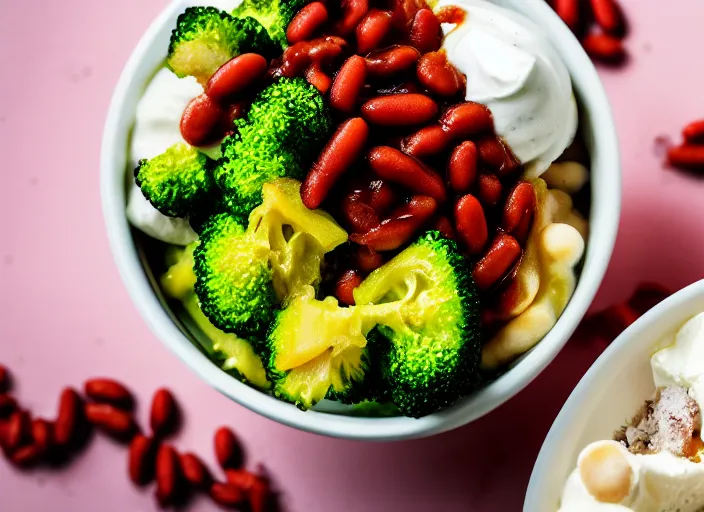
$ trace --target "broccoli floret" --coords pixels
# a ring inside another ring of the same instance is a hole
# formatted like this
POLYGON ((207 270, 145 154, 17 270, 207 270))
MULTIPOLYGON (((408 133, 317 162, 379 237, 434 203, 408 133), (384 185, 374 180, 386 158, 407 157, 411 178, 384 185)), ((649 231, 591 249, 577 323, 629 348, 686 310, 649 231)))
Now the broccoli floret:
POLYGON ((144 195, 155 208, 165 215, 173 217, 186 217, 198 207, 214 188, 210 162, 208 158, 196 149, 184 143, 177 143, 169 148, 162 154, 149 160, 141 160, 134 172, 136 182, 144 195))
POLYGON ((229 14, 214 7, 191 7, 179 16, 176 27, 172 32, 166 65, 179 77, 194 76, 202 83, 206 82, 219 67, 240 53, 252 52, 259 53, 267 57, 272 57, 275 46, 264 27, 255 19, 246 17, 235 18, 229 14))
POLYGON ((200 243, 194 251, 195 269, 196 277, 195 290, 201 302, 201 307, 204 313, 216 327, 226 332, 233 332, 240 336, 255 336, 266 330, 273 316, 277 301, 272 284, 272 272, 268 264, 269 248, 247 236, 241 224, 229 214, 217 214, 205 222, 200 237, 200 243))
POLYGON ((370 336, 372 366, 376 371, 383 390, 405 415, 419 417, 429 414, 451 404, 471 391, 477 379, 481 350, 479 331, 479 306, 476 290, 468 263, 453 241, 446 239, 437 231, 430 231, 386 264, 373 272, 354 292, 355 302, 360 305, 379 304, 369 308, 379 325, 370 336))
POLYGON ((372 327, 365 320, 361 311, 354 307, 346 308, 340 307, 333 296, 320 301, 315 299, 315 289, 307 286, 286 308, 278 313, 260 350, 276 396, 297 405, 300 409, 307 410, 325 397, 349 403, 359 402, 369 397, 369 388, 366 378, 369 367, 366 333, 372 327))
POLYGON ((293 17, 311 0, 244 0, 233 12, 233 16, 240 17, 250 16, 256 19, 266 28, 272 39, 278 43, 283 48, 287 47, 286 30, 293 17))
POLYGON ((304 178, 305 172, 298 162, 296 156, 283 145, 281 141, 261 130, 255 125, 244 123, 238 123, 239 133, 226 138, 222 144, 223 157, 215 171, 216 180, 224 193, 224 203, 232 214, 245 221, 252 210, 262 202, 262 185, 278 177, 291 177, 299 180, 304 178))
POLYGON ((260 358, 256 353, 249 342, 232 334, 225 333, 214 326, 202 312, 193 288, 196 281, 196 277, 193 268, 194 262, 193 253, 198 241, 185 248, 172 249, 167 252, 167 264, 170 268, 161 276, 161 284, 165 294, 172 298, 180 300, 193 321, 202 332, 206 339, 197 336, 198 342, 206 353, 225 371, 231 374, 243 382, 260 389, 268 389, 270 386, 260 358))
POLYGON ((223 157, 214 172, 216 181, 225 194, 225 201, 233 215, 244 220, 254 207, 261 203, 261 192, 263 184, 279 177, 303 179, 313 156, 319 151, 332 130, 333 125, 329 110, 317 89, 301 78, 281 78, 259 94, 251 106, 246 119, 237 120, 238 133, 224 140, 222 146, 223 157))
POLYGON ((203 311, 216 326, 226 332, 232 332, 244 337, 256 337, 266 330, 278 305, 292 297, 304 286, 318 284, 321 279, 320 267, 325 254, 347 240, 347 235, 330 216, 322 212, 307 210, 300 199, 300 181, 281 179, 265 185, 262 205, 253 211, 247 231, 230 213, 218 213, 204 222, 200 236, 200 245, 194 250, 196 280, 195 287, 203 311))

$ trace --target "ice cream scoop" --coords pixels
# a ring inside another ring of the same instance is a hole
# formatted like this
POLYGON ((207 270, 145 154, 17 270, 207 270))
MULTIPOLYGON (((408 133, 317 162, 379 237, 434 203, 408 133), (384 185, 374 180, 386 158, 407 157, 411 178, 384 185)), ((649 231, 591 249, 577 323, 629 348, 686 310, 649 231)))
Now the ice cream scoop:
POLYGON ((496 131, 508 144, 525 167, 527 177, 532 178, 539 176, 561 155, 574 139, 578 123, 577 109, 569 72, 541 27, 522 15, 484 0, 441 0, 435 8, 436 12, 447 6, 454 6, 465 10, 463 22, 456 24, 442 24, 446 35, 442 47, 447 51, 448 60, 467 76, 466 99, 487 105, 493 113, 496 131))

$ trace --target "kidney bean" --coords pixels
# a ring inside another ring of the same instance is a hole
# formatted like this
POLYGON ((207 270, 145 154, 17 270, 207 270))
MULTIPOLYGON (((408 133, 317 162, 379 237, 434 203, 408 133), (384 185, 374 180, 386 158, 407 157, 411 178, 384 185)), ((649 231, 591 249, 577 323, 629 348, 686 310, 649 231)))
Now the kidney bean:
POLYGON ((496 205, 500 201, 502 193, 502 186, 500 181, 494 174, 488 173, 483 173, 479 175, 478 184, 478 196, 483 204, 492 207, 496 205))
POLYGON ((456 231, 460 239, 466 246, 470 254, 479 254, 486 244, 488 237, 488 229, 486 220, 482 206, 478 200, 470 194, 466 194, 459 199, 455 206, 455 223, 456 231))
POLYGON ((59 407, 54 429, 54 439, 59 446, 66 446, 71 444, 77 440, 80 425, 83 418, 82 409, 82 400, 76 391, 71 388, 65 388, 62 392, 59 401, 59 407))
POLYGON ((369 185, 369 193, 368 204, 380 215, 384 215, 390 210, 392 206, 398 202, 398 195, 391 185, 382 180, 372 180, 369 185))
POLYGON ((123 410, 117 408, 109 404, 93 403, 87 403, 84 410, 85 415, 89 422, 104 432, 117 440, 126 441, 131 441, 138 428, 131 414, 123 410))
POLYGON ((362 282, 362 276, 355 270, 349 270, 344 272, 337 282, 335 290, 335 296, 338 298, 339 302, 345 305, 350 306, 354 305, 355 303, 353 292, 362 282))
POLYGON ((393 16, 393 22, 395 27, 399 30, 405 33, 409 32, 416 14, 421 9, 427 7, 427 5, 424 0, 392 0, 391 5, 393 16))
POLYGON ((228 483, 247 493, 249 493, 255 484, 260 478, 260 477, 252 472, 245 469, 225 469, 224 471, 228 483))
POLYGON ((129 410, 134 406, 134 399, 130 391, 122 384, 112 379, 104 378, 95 378, 89 380, 84 383, 84 391, 86 396, 91 399, 98 402, 106 402, 129 410))
POLYGON ((305 73, 305 77, 308 82, 317 88, 320 93, 324 95, 330 90, 333 82, 332 78, 326 73, 324 72, 319 64, 315 63, 308 67, 305 73))
POLYGON ((456 95, 464 86, 465 78, 453 65, 448 62, 446 54, 444 51, 425 53, 419 60, 416 71, 417 77, 420 83, 429 91, 434 94, 447 97, 456 95))
POLYGON ((140 434, 134 437, 129 446, 128 459, 128 472, 130 479, 134 484, 139 486, 144 485, 151 481, 154 476, 155 454, 155 444, 153 439, 140 434))
POLYGON ((12 382, 10 371, 4 366, 0 364, 0 393, 4 393, 8 392, 11 388, 11 380, 12 382))
POLYGON ((363 234, 351 234, 349 238, 352 242, 366 246, 373 251, 392 251, 408 243, 415 233, 430 219, 437 209, 437 203, 432 197, 422 196, 414 196, 408 204, 400 208, 378 226, 363 234))
MULTIPOLYGON (((704 143, 704 119, 699 119, 701 120, 696 120, 689 123, 684 127, 682 131, 682 135, 686 143, 693 144, 699 144, 704 143)), ((2 390, 2 386, 0 384, 0 391, 2 390)))
POLYGON ((493 242, 486 254, 482 257, 476 265, 473 271, 473 276, 477 287, 481 290, 487 290, 495 284, 512 269, 521 257, 522 250, 516 239, 507 234, 500 234, 493 242))
POLYGON ((374 251, 365 246, 360 246, 355 253, 355 260, 357 268, 362 272, 368 274, 380 267, 384 262, 384 258, 382 254, 374 251))
POLYGON ((392 27, 392 12, 378 9, 372 8, 362 20, 356 28, 357 50, 359 54, 365 54, 372 50, 376 49, 383 41, 389 33, 392 27))
POLYGON ((416 13, 412 23, 409 37, 410 43, 422 53, 437 51, 441 47, 442 41, 442 32, 440 22, 435 15, 430 9, 420 9, 416 13))
POLYGON ((403 139, 401 146, 402 151, 407 154, 419 158, 429 156, 440 153, 446 149, 450 143, 451 139, 439 124, 434 124, 422 128, 413 134, 403 139))
POLYGON ((596 22, 603 30, 612 34, 618 34, 622 32, 624 23, 622 13, 617 3, 613 0, 590 0, 593 14, 596 22))
POLYGON ((351 226, 353 232, 359 233, 363 233, 380 224, 380 219, 378 213, 370 206, 362 202, 357 195, 353 194, 343 199, 343 212, 348 224, 351 226))
POLYGON ((48 451, 53 444, 53 424, 46 420, 39 418, 32 420, 31 427, 31 433, 32 441, 42 455, 48 451))
POLYGON ((244 454, 241 446, 234 432, 228 427, 222 426, 215 432, 214 439, 214 449, 216 457, 221 467, 225 469, 230 468, 237 468, 241 466, 244 458, 244 454))
POLYGON ((31 438, 31 421, 27 411, 20 410, 13 413, 10 417, 7 426, 7 430, 5 436, 5 444, 8 451, 13 451, 21 446, 31 438))
POLYGON ((175 449, 171 446, 167 444, 162 444, 158 449, 156 457, 155 467, 156 481, 157 486, 156 491, 157 500, 162 507, 172 505, 177 499, 180 488, 181 478, 178 455, 175 449))
POLYGON ((212 476, 206 465, 203 462, 198 456, 192 453, 179 454, 180 470, 186 481, 196 489, 207 489, 213 481, 212 476))
POLYGON ((301 188, 301 195, 303 203, 310 209, 318 208, 322 203, 337 180, 358 158, 365 146, 368 135, 368 126, 362 118, 352 118, 340 125, 323 150, 309 172, 301 188))
POLYGON ((342 14, 342 18, 333 26, 333 33, 334 33, 340 36, 346 36, 352 33, 362 19, 367 13, 369 9, 369 4, 368 0, 341 0, 342 14))
POLYGON ((205 146, 217 141, 216 129, 225 113, 225 109, 205 94, 202 94, 195 98, 188 104, 183 113, 180 124, 180 131, 185 141, 192 146, 205 146))
POLYGON ((218 125, 213 133, 213 138, 217 140, 233 134, 238 130, 234 124, 235 120, 243 117, 246 113, 249 103, 239 102, 228 106, 223 115, 220 119, 218 125))
POLYGON ((333 63, 344 54, 347 44, 345 40, 341 38, 332 36, 326 36, 307 41, 300 42, 288 47, 283 53, 282 58, 282 63, 279 70, 279 75, 287 77, 293 77, 300 76, 311 64, 316 63, 323 65, 328 65, 333 63))
POLYGON ((286 34, 289 44, 293 44, 310 39, 328 20, 328 12, 324 3, 320 2, 312 2, 304 7, 296 14, 287 27, 286 34))
POLYGON ((625 56, 625 51, 621 39, 607 34, 588 34, 582 41, 582 45, 587 54, 594 59, 607 63, 613 64, 617 64, 624 60, 625 56))
POLYGON ((235 57, 224 64, 215 72, 209 80, 205 88, 205 93, 214 101, 221 104, 228 104, 234 98, 259 80, 265 74, 268 69, 268 61, 260 55, 255 53, 246 53, 235 57))
POLYGON ((484 105, 473 102, 463 102, 448 109, 441 117, 440 122, 444 129, 455 139, 466 139, 485 132, 493 131, 493 118, 489 109, 484 105))
POLYGON ((421 55, 417 50, 411 46, 395 45, 384 49, 374 51, 366 56, 367 66, 368 72, 371 77, 380 78, 387 78, 410 69, 417 63, 421 55))
POLYGON ((673 167, 696 171, 704 171, 704 145, 683 144, 683 145, 673 147, 668 150, 667 156, 668 164, 673 167))
POLYGON ((352 113, 357 105, 360 95, 366 81, 367 68, 365 59, 357 55, 355 55, 347 59, 335 77, 330 94, 330 105, 337 110, 348 114, 352 113))
POLYGON ((40 462, 42 453, 39 447, 35 445, 27 445, 18 449, 11 454, 10 459, 16 466, 23 468, 29 468, 34 466, 40 462))
POLYGON ((150 425, 153 435, 158 438, 163 438, 176 432, 180 422, 180 410, 177 402, 172 392, 165 388, 160 388, 155 393, 152 399, 150 410, 150 425))
POLYGON ((396 149, 385 146, 378 146, 370 150, 368 158, 371 169, 382 179, 402 185, 408 189, 417 193, 429 195, 439 202, 444 202, 447 197, 445 186, 442 178, 435 172, 412 157, 407 155, 396 149))
POLYGON ((451 222, 448 217, 444 216, 438 217, 432 228, 438 231, 446 238, 453 240, 455 239, 455 231, 451 222))
POLYGON ((527 182, 519 182, 510 192, 505 204, 502 221, 502 226, 506 232, 512 234, 519 240, 526 240, 529 231, 536 205, 535 193, 532 185, 527 182))
POLYGON ((576 31, 578 29, 579 21, 580 4, 579 0, 554 0, 554 8, 557 14, 572 31, 576 31))
POLYGON ((420 94, 398 94, 390 96, 381 96, 367 101, 361 108, 363 117, 372 124, 384 126, 409 126, 427 123, 435 117, 439 107, 430 97, 420 94))
POLYGON ((454 149, 450 157, 448 165, 448 176, 451 188, 459 193, 465 193, 473 184, 476 179, 477 173, 477 149, 475 145, 472 141, 465 141, 454 149))
POLYGON ((214 482, 210 488, 209 494, 212 500, 219 505, 226 508, 240 508, 238 507, 246 502, 246 494, 239 488, 231 484, 227 483, 214 482))
POLYGON ((9 415, 17 410, 17 403, 15 399, 11 396, 7 394, 0 394, 0 419, 8 417, 9 415))

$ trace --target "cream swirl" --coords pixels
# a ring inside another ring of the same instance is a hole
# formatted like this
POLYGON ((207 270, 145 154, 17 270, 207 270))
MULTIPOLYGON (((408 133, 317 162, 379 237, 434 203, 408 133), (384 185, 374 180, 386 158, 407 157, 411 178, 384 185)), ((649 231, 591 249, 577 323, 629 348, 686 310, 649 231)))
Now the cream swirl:
POLYGON ((435 11, 451 5, 466 11, 465 20, 458 25, 442 24, 446 35, 443 44, 450 62, 467 76, 466 99, 484 104, 490 108, 493 114, 497 133, 502 136, 525 167, 527 176, 531 178, 539 176, 556 160, 573 141, 578 126, 578 116, 570 76, 562 60, 542 29, 525 16, 484 0, 440 0, 435 11))

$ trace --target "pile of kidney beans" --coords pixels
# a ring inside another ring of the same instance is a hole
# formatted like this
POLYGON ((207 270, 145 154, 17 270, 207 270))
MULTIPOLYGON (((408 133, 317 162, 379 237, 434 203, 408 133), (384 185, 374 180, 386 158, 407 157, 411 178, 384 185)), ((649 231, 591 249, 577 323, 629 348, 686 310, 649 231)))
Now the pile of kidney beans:
POLYGON ((129 444, 127 470, 130 479, 136 486, 144 486, 155 480, 155 495, 160 508, 182 505, 193 492, 203 492, 221 507, 241 510, 244 506, 251 512, 263 512, 274 509, 276 504, 268 479, 262 472, 252 472, 243 468, 244 454, 242 447, 233 431, 227 427, 220 427, 214 434, 214 450, 216 458, 225 475, 224 481, 217 481, 199 456, 190 452, 180 452, 167 440, 178 429, 181 418, 181 410, 171 392, 163 388, 156 392, 151 403, 149 432, 142 432, 133 415, 135 399, 126 386, 112 379, 104 378, 89 379, 84 384, 83 394, 70 387, 64 389, 60 395, 56 416, 51 420, 31 417, 30 412, 21 406, 11 394, 11 379, 9 370, 0 364, 0 447, 5 457, 17 467, 27 471, 43 464, 62 468, 79 452, 86 447, 94 429, 121 443, 129 444))
POLYGON ((473 274, 480 291, 495 290, 519 263, 535 209, 535 195, 531 183, 520 181, 521 164, 494 131, 492 114, 485 105, 464 101, 466 79, 447 59, 442 44, 441 22, 461 23, 463 11, 452 7, 435 14, 424 3, 416 1, 372 4, 366 0, 350 0, 335 6, 318 2, 310 3, 294 18, 287 31, 290 45, 272 71, 273 75, 304 76, 327 97, 339 125, 307 175, 300 192, 307 208, 325 208, 351 232, 352 254, 342 260, 335 294, 345 304, 353 303, 352 291, 368 273, 413 241, 422 230, 433 228, 456 240, 473 263, 473 274))
POLYGON ((247 100, 277 77, 304 77, 327 98, 338 127, 310 170, 301 188, 302 201, 308 208, 324 208, 350 231, 350 244, 335 255, 332 291, 343 304, 353 304, 352 291, 364 277, 414 240, 424 230, 433 228, 456 240, 472 263, 474 278, 482 293, 494 292, 507 283, 519 263, 536 207, 532 184, 519 180, 523 168, 510 150, 494 131, 492 114, 486 106, 464 100, 466 78, 447 59, 442 44, 441 22, 462 23, 464 11, 450 6, 436 14, 421 0, 345 0, 310 3, 295 16, 287 30, 290 47, 270 63, 257 54, 240 55, 222 66, 208 81, 203 95, 193 100, 184 112, 181 127, 185 140, 197 146, 221 136, 234 118, 246 111, 247 100))

